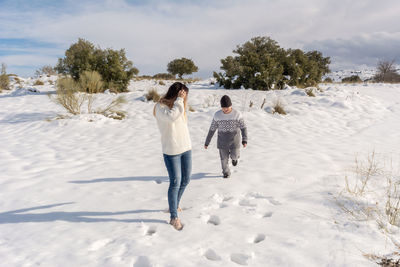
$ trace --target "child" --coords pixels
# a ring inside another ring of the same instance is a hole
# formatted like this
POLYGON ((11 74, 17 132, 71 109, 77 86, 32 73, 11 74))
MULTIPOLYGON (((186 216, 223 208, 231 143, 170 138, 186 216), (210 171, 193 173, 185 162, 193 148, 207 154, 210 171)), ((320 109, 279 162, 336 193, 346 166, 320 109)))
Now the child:
POLYGON ((215 113, 205 142, 205 148, 206 150, 216 130, 218 129, 217 147, 219 150, 224 179, 230 177, 229 160, 229 156, 232 160, 232 165, 236 167, 240 153, 240 142, 245 148, 247 145, 247 129, 242 116, 240 112, 232 108, 231 99, 225 94, 221 99, 221 109, 215 113))

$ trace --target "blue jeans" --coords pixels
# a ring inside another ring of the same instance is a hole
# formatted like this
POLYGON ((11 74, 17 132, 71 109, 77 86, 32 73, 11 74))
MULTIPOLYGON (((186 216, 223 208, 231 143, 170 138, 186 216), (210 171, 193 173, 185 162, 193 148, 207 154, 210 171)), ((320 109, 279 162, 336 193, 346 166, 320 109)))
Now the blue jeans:
POLYGON ((191 169, 192 167, 191 150, 182 153, 177 155, 169 155, 163 154, 164 160, 168 173, 170 181, 168 192, 168 201, 171 218, 178 218, 177 210, 182 195, 186 187, 190 181, 191 169))

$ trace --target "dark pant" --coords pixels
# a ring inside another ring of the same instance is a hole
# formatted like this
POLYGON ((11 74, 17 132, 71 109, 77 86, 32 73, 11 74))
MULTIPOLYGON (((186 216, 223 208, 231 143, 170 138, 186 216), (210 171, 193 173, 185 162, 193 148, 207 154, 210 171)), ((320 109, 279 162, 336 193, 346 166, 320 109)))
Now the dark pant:
POLYGON ((240 148, 228 148, 226 149, 219 149, 220 154, 221 164, 224 176, 225 175, 230 175, 229 162, 229 158, 231 158, 233 160, 238 160, 238 159, 240 155, 240 148))
POLYGON ((191 170, 192 164, 191 154, 191 150, 182 153, 177 155, 169 155, 163 154, 164 160, 168 173, 170 181, 168 192, 168 201, 171 218, 178 218, 177 209, 179 205, 181 197, 186 187, 190 181, 191 170))

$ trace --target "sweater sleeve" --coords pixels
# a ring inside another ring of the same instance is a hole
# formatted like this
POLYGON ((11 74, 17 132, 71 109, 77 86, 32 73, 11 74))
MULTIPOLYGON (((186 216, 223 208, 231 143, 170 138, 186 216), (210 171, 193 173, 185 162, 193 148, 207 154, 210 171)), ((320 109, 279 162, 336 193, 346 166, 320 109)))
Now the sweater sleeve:
POLYGON ((240 116, 239 121, 239 127, 241 131, 242 137, 242 143, 247 143, 247 127, 242 116, 240 116))
POLYGON ((218 125, 217 121, 213 118, 213 120, 210 127, 207 137, 206 136, 205 146, 208 146, 211 141, 212 138, 214 134, 218 127, 218 125))
POLYGON ((158 108, 156 114, 161 120, 169 121, 173 121, 177 120, 184 111, 184 109, 183 98, 179 97, 175 100, 173 107, 170 109, 168 108, 164 109, 158 108))

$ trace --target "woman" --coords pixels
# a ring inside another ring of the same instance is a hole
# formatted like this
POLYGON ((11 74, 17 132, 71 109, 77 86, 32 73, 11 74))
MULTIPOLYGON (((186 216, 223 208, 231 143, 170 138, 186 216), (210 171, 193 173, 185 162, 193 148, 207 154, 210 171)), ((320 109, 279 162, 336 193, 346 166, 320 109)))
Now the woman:
POLYGON ((154 107, 153 113, 156 119, 161 135, 162 148, 164 160, 168 173, 170 181, 168 192, 168 201, 170 214, 171 218, 170 223, 176 230, 181 230, 183 226, 177 214, 180 200, 185 189, 190 180, 191 170, 191 142, 187 125, 187 117, 186 112, 188 88, 180 82, 176 82, 169 87, 167 92, 154 107))

